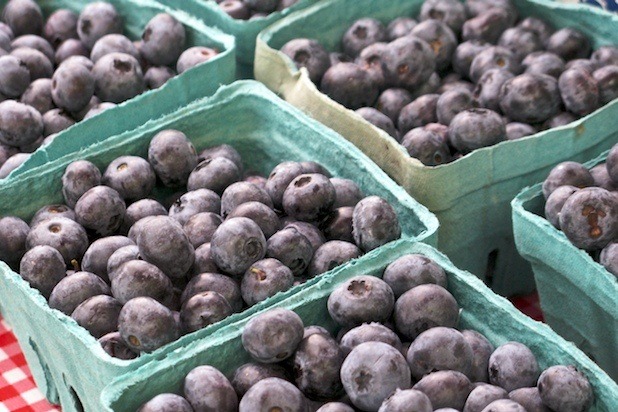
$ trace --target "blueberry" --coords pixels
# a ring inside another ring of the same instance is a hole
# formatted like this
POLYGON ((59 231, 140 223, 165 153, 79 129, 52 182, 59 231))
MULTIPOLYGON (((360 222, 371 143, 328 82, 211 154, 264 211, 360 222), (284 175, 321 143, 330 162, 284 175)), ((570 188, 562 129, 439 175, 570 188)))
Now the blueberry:
POLYGON ((89 298, 84 301, 76 307, 71 316, 78 324, 86 329, 92 335, 97 339, 109 333, 117 331, 118 326, 118 318, 122 305, 119 301, 108 295, 97 295, 89 298))
MULTIPOLYGON (((500 93, 502 85, 508 80, 515 76, 507 70, 501 69, 491 69, 483 73, 483 74, 478 81, 474 91, 474 97, 482 107, 489 109, 496 112, 500 112, 500 93)), ((441 123, 448 124, 443 122, 441 123)))
POLYGON ((231 184, 225 189, 221 198, 221 215, 225 218, 233 210, 240 205, 247 202, 255 201, 263 203, 272 209, 273 205, 272 200, 266 191, 251 183, 242 181, 231 184))
POLYGON ((172 16, 166 13, 160 13, 153 17, 147 24, 142 35, 142 46, 140 50, 141 55, 150 63, 154 65, 170 65, 176 62, 184 48, 186 35, 184 26, 172 16))
POLYGON ((494 44, 496 44, 502 34, 509 26, 510 14, 506 11, 499 8, 491 8, 466 21, 462 27, 462 39, 465 41, 474 40, 478 40, 494 44))
POLYGON ((456 0, 426 0, 421 7, 419 18, 422 20, 435 19, 444 23, 457 35, 461 30, 463 25, 467 18, 465 9, 463 4, 456 0))
POLYGON ((95 64, 92 70, 92 76, 95 82, 95 92, 102 100, 114 103, 119 103, 136 96, 145 90, 145 85, 142 70, 138 61, 135 57, 125 53, 114 52, 102 56, 95 64))
POLYGON ((107 269, 108 260, 115 251, 125 246, 134 245, 133 241, 126 237, 122 236, 111 236, 99 239, 93 242, 85 252, 81 265, 82 270, 94 273, 106 281, 109 280, 107 269))
POLYGON ((333 66, 340 63, 353 63, 355 59, 343 53, 339 52, 332 52, 330 53, 329 54, 330 66, 333 66))
POLYGON ((402 346, 401 341, 395 332, 380 323, 374 322, 369 323, 364 323, 361 325, 351 329, 343 335, 340 342, 341 347, 346 355, 353 349, 362 343, 369 342, 382 342, 390 345, 401 352, 402 346))
POLYGON ((328 178, 321 174, 312 173, 314 174, 302 174, 296 177, 288 186, 285 190, 282 200, 283 208, 287 215, 303 221, 316 221, 329 213, 334 205, 336 193, 332 184, 328 178))
POLYGON ((359 65, 352 63, 340 63, 330 67, 325 73, 321 81, 320 89, 332 99, 346 107, 354 110, 366 106, 372 106, 378 96, 379 91, 378 85, 373 82, 370 74, 359 65))
POLYGON ((74 39, 78 37, 77 32, 77 27, 78 15, 69 9, 63 8, 65 9, 59 9, 50 14, 45 23, 43 30, 43 35, 48 42, 55 48, 56 48, 63 42, 68 39, 74 39))
POLYGON ((283 195, 289 184, 298 176, 304 173, 304 170, 301 164, 297 162, 282 162, 275 167, 271 172, 266 182, 265 189, 271 198, 273 202, 274 207, 280 210, 282 209, 282 203, 283 195))
POLYGON ((137 237, 136 243, 139 248, 139 252, 143 259, 153 264, 163 271, 166 275, 172 278, 180 278, 187 274, 193 263, 195 258, 194 249, 183 230, 181 225, 171 218, 166 216, 150 216, 144 223, 142 228, 137 237), (161 242, 161 239, 166 239, 166 242, 161 242))
POLYGON ((559 78, 562 73, 566 68, 564 60, 556 54, 549 52, 538 51, 527 55, 522 61, 522 67, 525 73, 536 74, 545 74, 557 78, 559 78))
POLYGON ((14 170, 23 164, 29 157, 29 153, 17 153, 8 158, 2 165, 0 168, 0 179, 4 179, 14 170))
POLYGON ((354 348, 346 358, 341 367, 341 380, 346 391, 355 407, 365 410, 377 410, 387 397, 397 388, 408 389, 411 383, 410 371, 405 359, 398 350, 387 344, 380 342, 366 342, 354 348))
POLYGON ((387 83, 392 86, 413 89, 421 85, 428 80, 433 73, 436 67, 436 59, 433 50, 429 44, 416 36, 409 35, 395 40, 389 44, 387 49, 383 56, 383 69, 386 77, 387 83))
POLYGON ((551 412, 549 408, 543 404, 543 403, 538 390, 535 386, 530 388, 523 388, 517 389, 509 393, 509 398, 514 401, 518 403, 525 408, 527 412, 551 412))
POLYGON ((486 406, 496 400, 503 399, 508 399, 508 393, 503 388, 487 384, 476 386, 473 390, 472 390, 466 401, 463 411, 468 412, 482 412, 486 406))
POLYGON ((575 246, 587 250, 601 249, 616 237, 618 230, 616 216, 618 216, 618 199, 613 193, 601 188, 592 187, 582 189, 572 194, 563 205, 559 218, 560 228, 575 246))
POLYGON ((252 386, 261 381, 268 378, 277 378, 287 380, 287 372, 282 366, 275 364, 265 364, 252 362, 241 365, 235 371, 231 383, 235 390, 238 396, 242 398, 245 394, 252 386))
POLYGON ((457 114, 453 119, 449 127, 449 141, 453 147, 462 152, 467 153, 474 150, 496 144, 506 139, 506 129, 504 119, 497 113, 487 109, 476 108, 463 111, 457 114))
POLYGON ((543 45, 545 44, 554 31, 553 27, 549 23, 544 20, 534 17, 527 17, 522 19, 517 26, 525 30, 531 31, 537 35, 543 45))
POLYGON ((302 274, 309 265, 313 256, 314 251, 309 240, 294 227, 287 227, 272 235, 267 242, 267 247, 266 256, 277 259, 291 270, 294 276, 298 276, 302 274))
POLYGON ((206 243, 196 248, 195 253, 195 260, 193 265, 191 269, 191 274, 195 275, 202 273, 215 273, 219 271, 219 269, 216 265, 212 256, 211 253, 210 243, 206 243))
POLYGON ((473 358, 473 353, 471 348, 461 333, 455 329, 444 327, 433 327, 423 332, 416 337, 410 346, 407 353, 407 359, 412 375, 416 380, 420 380, 426 374, 439 370, 456 370, 470 377, 473 358))
POLYGON ((398 38, 406 36, 410 34, 410 32, 418 23, 417 21, 411 18, 407 17, 398 17, 390 22, 387 26, 386 30, 387 34, 387 38, 390 42, 398 38))
POLYGON ((587 58, 590 54, 591 47, 587 36, 578 30, 571 28, 562 28, 551 35, 547 41, 546 46, 547 50, 556 54, 563 58, 566 61, 579 58, 587 58))
POLYGON ((225 298, 235 313, 242 309, 243 303, 241 295, 241 290, 237 282, 227 276, 215 273, 200 273, 189 281, 184 290, 181 297, 181 302, 185 302, 193 296, 202 292, 211 291, 216 292, 225 298))
POLYGON ((111 290, 114 297, 123 304, 135 297, 144 296, 150 297, 162 303, 168 295, 172 292, 172 285, 170 280, 160 269, 153 265, 142 260, 132 260, 123 264, 116 269, 111 279, 111 290))
POLYGON ((50 135, 59 133, 61 131, 66 129, 75 124, 75 122, 68 112, 63 109, 53 109, 43 114, 44 131, 42 135, 46 137, 50 135))
POLYGON ((110 295, 110 290, 106 283, 101 278, 94 274, 82 271, 63 278, 53 289, 49 298, 49 306, 62 312, 70 316, 73 311, 83 302, 89 298, 98 295, 110 295))
POLYGON ((199 366, 191 370, 184 379, 183 388, 183 392, 184 396, 189 402, 195 411, 210 411, 233 412, 237 411, 238 405, 238 398, 229 380, 218 370, 211 366, 206 365, 199 366))
POLYGON ((220 8, 227 14, 234 19, 248 20, 250 16, 250 10, 247 4, 240 0, 225 0, 218 2, 220 8))
POLYGON ((516 140, 528 136, 532 135, 537 133, 537 129, 533 126, 525 123, 511 122, 506 125, 506 134, 507 140, 516 140))
POLYGON ((89 49, 79 40, 75 39, 67 39, 57 48, 54 57, 54 62, 58 65, 72 57, 79 57, 85 59, 89 61, 88 57, 90 53, 89 49))
POLYGON ((574 186, 578 188, 582 188, 594 185, 594 179, 586 167, 576 162, 569 161, 565 162, 562 162, 555 166, 550 172, 548 176, 543 183, 542 188, 543 195, 547 199, 551 193, 559 187, 559 186, 568 185, 574 186))
POLYGON ((565 71, 560 75, 558 83, 561 97, 565 107, 568 111, 581 116, 587 115, 598 108, 600 103, 599 99, 600 95, 600 91, 597 82, 593 76, 585 70, 581 69, 570 69, 565 71))
MULTIPOLYGON (((62 255, 55 249, 49 246, 44 245, 34 247, 24 254, 19 265, 19 274, 33 287, 39 290, 44 297, 48 299, 54 287, 66 276, 66 267, 62 255)), ((1 224, 4 220, 10 218, 5 218, 0 221, 1 224)))
POLYGON ((118 323, 119 331, 123 339, 132 350, 142 352, 151 352, 166 344, 175 340, 179 337, 179 328, 172 312, 167 308, 152 298, 146 297, 137 297, 125 303, 120 312, 118 323))
POLYGON ((52 83, 51 79, 38 79, 33 81, 23 93, 20 98, 20 102, 33 107, 42 114, 54 108, 54 104, 51 95, 51 87, 52 83))
POLYGON ((83 120, 88 119, 101 113, 106 110, 110 109, 117 106, 115 103, 108 102, 104 102, 95 105, 89 109, 85 115, 84 114, 83 120))
POLYGON ((333 208, 338 208, 347 206, 352 207, 356 205, 363 197, 361 190, 355 182, 351 180, 342 178, 330 178, 331 183, 335 189, 336 195, 336 200, 333 208))
POLYGON ((401 229, 396 212, 392 206, 383 199, 377 196, 370 196, 363 199, 354 207, 353 218, 353 235, 356 243, 363 251, 369 251, 401 237, 401 229))
POLYGON ((161 131, 154 136, 150 142, 148 150, 148 160, 155 172, 164 185, 168 187, 179 187, 185 185, 190 174, 197 164, 197 153, 194 146, 184 133, 180 131, 170 129, 161 131))
POLYGON ((528 347, 518 342, 508 342, 496 348, 489 359, 488 369, 489 373, 489 383, 502 387, 508 392, 524 387, 529 387, 534 385, 540 373, 537 361, 534 355, 528 347))
POLYGON ((397 329, 403 337, 411 340, 415 339, 418 335, 430 328, 441 326, 453 328, 457 326, 459 315, 459 308, 455 299, 446 289, 438 285, 432 284, 423 284, 415 287, 406 292, 397 299, 394 312, 395 324, 397 329))
POLYGON ((227 300, 219 293, 212 291, 206 291, 195 294, 184 302, 180 311, 180 320, 183 333, 188 333, 196 331, 230 316, 233 312, 232 308, 227 300))
POLYGON ((107 260, 106 272, 109 279, 111 281, 115 275, 117 270, 125 263, 129 261, 139 259, 139 250, 136 245, 130 244, 132 245, 124 246, 119 248, 111 254, 107 260))
POLYGON ((240 402, 238 412, 270 411, 304 411, 306 407, 307 402, 301 391, 292 384, 282 379, 275 377, 267 378, 258 382, 250 388, 240 402))
POLYGON ((383 91, 378 98, 376 105, 377 109, 391 119, 394 124, 396 122, 403 107, 412 102, 411 94, 407 90, 399 88, 390 88, 383 91))
POLYGON ((449 67, 451 59, 457 45, 457 38, 449 26, 439 20, 430 19, 422 21, 411 30, 411 34, 426 41, 430 46, 435 56, 436 70, 441 71, 449 67))
POLYGON ((244 181, 255 184, 257 186, 262 189, 265 189, 267 178, 263 176, 255 174, 256 175, 246 175, 244 179, 244 181))
POLYGON ((289 56, 299 69, 303 67, 307 69, 310 78, 313 83, 319 84, 324 74, 330 66, 330 60, 329 55, 325 48, 316 40, 312 39, 300 38, 302 39, 294 39, 289 41, 281 48, 281 52, 289 56))
POLYGON ((422 255, 416 254, 410 254, 397 259, 387 266, 384 272, 383 279, 392 289, 397 298, 409 290, 417 286, 430 283, 439 285, 446 288, 447 282, 446 272, 432 260, 422 255))
MULTIPOLYGON (((441 95, 440 95, 436 103, 436 112, 437 122, 448 126, 456 115, 462 111, 474 108, 478 106, 476 99, 483 93, 479 91, 479 96, 477 96, 476 90, 483 90, 481 87, 483 76, 476 87, 474 97, 472 93, 465 89, 461 88, 446 91, 441 95)), ((491 108, 485 105, 481 98, 480 102, 484 107, 491 108)))
POLYGON ((426 94, 417 98, 401 109, 397 123, 399 131, 404 134, 413 129, 431 123, 437 122, 437 116, 436 112, 437 102, 440 97, 438 94, 426 94))
POLYGON ((193 409, 187 400, 181 396, 169 393, 163 393, 154 397, 147 402, 140 406, 137 412, 165 412, 169 411, 184 412, 193 412, 193 409))
POLYGON ((182 227, 194 248, 196 248, 205 243, 209 243, 216 229, 223 222, 220 216, 214 213, 208 212, 203 212, 192 215, 182 227))
POLYGON ((275 308, 262 313, 254 317, 247 323, 242 332, 242 344, 246 351, 257 361, 267 363, 275 363, 291 357, 301 341, 303 336, 303 323, 301 318, 295 313, 290 310, 279 308, 275 308))
POLYGON ((354 207, 343 207, 332 210, 334 211, 321 223, 322 230, 325 236, 328 240, 340 240, 350 242, 354 242, 353 235, 353 227, 352 223, 353 211, 354 207))
POLYGON ((447 144, 439 135, 431 131, 421 127, 416 127, 405 134, 401 143, 403 147, 407 150, 410 156, 417 159, 427 166, 435 166, 450 162, 451 158, 447 144))
POLYGON ((377 412, 404 412, 408 410, 413 410, 419 412, 429 412, 434 410, 429 399, 424 393, 414 389, 407 389, 405 390, 397 389, 388 397, 384 401, 377 412))
POLYGON ((559 112, 561 103, 560 97, 560 93, 556 79, 547 75, 523 74, 506 81, 502 86, 500 93, 501 102, 500 106, 504 114, 513 120, 528 123, 539 123, 544 121, 555 115, 559 112))
POLYGON ((123 25, 122 18, 118 13, 113 5, 105 2, 98 1, 86 5, 82 10, 79 16, 77 24, 77 32, 80 39, 88 48, 92 49, 97 40, 108 34, 117 33, 122 33, 123 25))
POLYGON ((163 215, 168 215, 168 212, 165 207, 155 200, 151 199, 142 199, 133 203, 127 207, 123 221, 122 230, 126 234, 134 223, 143 218, 148 216, 163 215))
POLYGON ((241 288, 242 296, 247 305, 251 306, 268 298, 275 295, 276 293, 285 291, 291 288, 294 281, 294 277, 292 271, 277 259, 267 258, 256 262, 248 268, 242 279, 241 288))
POLYGON ((12 50, 10 54, 11 55, 19 59, 25 65, 29 72, 31 81, 42 78, 51 78, 54 71, 52 62, 41 52, 35 49, 28 47, 20 47, 12 50))
MULTIPOLYGON (((283 228, 289 227, 293 227, 308 239, 311 244, 313 250, 315 251, 326 242, 326 240, 322 232, 314 225, 310 223, 298 221, 283 224, 283 228)), ((334 182, 332 183, 336 186, 334 182)))
POLYGON ((131 40, 122 34, 109 34, 100 38, 94 45, 90 54, 90 59, 94 64, 105 55, 116 52, 128 54, 139 60, 140 55, 137 49, 131 40))
POLYGON ((318 325, 311 325, 304 328, 304 330, 303 339, 315 333, 324 334, 328 336, 331 336, 329 331, 323 327, 318 325))
POLYGON ((450 407, 458 410, 462 410, 469 395, 473 388, 471 382, 465 375, 457 371, 436 371, 425 376, 413 386, 413 389, 421 391, 427 395, 435 409, 450 407))
POLYGON ((599 68, 598 63, 589 59, 572 59, 574 60, 567 61, 565 65, 565 69, 580 68, 592 73, 599 68))
POLYGON ((461 330, 464 338, 471 348, 473 353, 473 359, 470 377, 471 381, 477 381, 488 382, 488 364, 490 355, 492 354, 495 348, 482 334, 472 330, 461 330))
POLYGON ((86 160, 77 160, 68 165, 62 177, 62 191, 65 202, 70 207, 74 207, 81 196, 93 187, 100 185, 101 181, 101 173, 96 165, 86 160))
POLYGON ((221 209, 221 199, 214 191, 207 189, 198 189, 188 191, 175 201, 169 209, 168 215, 182 225, 185 225, 191 217, 199 213, 203 213, 207 212, 214 213, 219 213, 221 209))
POLYGON ((588 410, 592 404, 593 398, 592 388, 585 375, 573 366, 556 365, 548 368, 543 372, 539 378, 537 386, 543 403, 553 410, 558 410, 566 412, 588 410))
POLYGON ((394 296, 392 291, 388 285, 380 279, 372 276, 356 276, 337 287, 330 295, 328 301, 328 310, 330 315, 339 325, 346 326, 356 326, 366 322, 382 322, 387 320, 390 316, 392 312, 394 304, 394 296))
POLYGON ((2 12, 2 21, 6 23, 10 28, 12 32, 16 36, 27 34, 39 34, 42 30, 44 22, 42 13, 40 8, 35 1, 29 0, 10 0, 5 5, 2 12))
POLYGON ((5 217, 0 219, 0 259, 13 267, 17 266, 26 252, 26 242, 30 229, 27 223, 16 217, 5 217))
POLYGON ((609 177, 611 178, 613 182, 618 183, 618 145, 614 145, 610 151, 606 160, 606 166, 609 177))
POLYGON ((187 49, 181 54, 177 61, 176 70, 178 74, 180 74, 196 66, 204 63, 216 57, 219 53, 219 51, 213 48, 200 46, 195 46, 187 49))
POLYGON ((505 30, 500 37, 497 45, 505 47, 513 52, 520 60, 532 53, 543 49, 543 44, 540 38, 535 32, 518 27, 513 27, 505 30))
POLYGON ((253 263, 261 259, 265 256, 267 250, 265 237, 257 224, 248 218, 240 217, 225 220, 218 228, 213 235, 211 242, 211 252, 215 262, 221 269, 230 274, 237 275, 244 273, 253 263))
POLYGON ((353 408, 347 404, 340 402, 330 402, 323 404, 321 407, 316 410, 316 412, 354 412, 353 408))
POLYGON ((104 173, 102 179, 104 184, 116 190, 122 198, 128 201, 138 200, 147 197, 154 187, 156 182, 155 172, 147 161, 140 157, 136 156, 122 156, 115 159, 109 164, 104 173))
POLYGON ((115 233, 119 228, 122 222, 126 208, 125 203, 116 190, 105 186, 95 186, 87 191, 80 197, 75 206, 76 221, 84 227, 102 236, 106 236, 115 233))
POLYGON ((176 75, 175 71, 165 66, 151 66, 145 73, 144 78, 146 85, 148 89, 156 89, 164 85, 168 80, 172 78, 176 75))
POLYGON ((567 125, 577 120, 576 116, 569 112, 559 112, 559 113, 551 117, 541 125, 541 130, 544 130, 562 126, 567 125))
POLYGON ((350 56, 354 57, 358 56, 363 49, 372 44, 379 42, 383 42, 387 40, 387 33, 385 27, 378 20, 370 18, 365 18, 355 21, 344 34, 342 38, 342 48, 343 52, 350 56))
POLYGON ((509 399, 500 399, 492 402, 483 409, 482 412, 527 412, 525 408, 517 403, 509 399))
POLYGON ((53 48, 49 43, 49 42, 40 36, 36 35, 29 34, 20 36, 12 40, 10 47, 11 51, 20 48, 29 48, 37 50, 45 55, 50 62, 54 60, 54 52, 53 48))
POLYGON ((224 157, 215 157, 215 158, 203 160, 195 167, 188 177, 187 188, 193 190, 204 188, 209 189, 220 194, 231 184, 241 180, 241 172, 236 164, 224 157))
POLYGON ((452 57, 452 65, 455 72, 466 78, 470 78, 470 67, 475 57, 482 51, 491 47, 491 44, 478 40, 470 40, 460 43, 456 48, 452 57))
POLYGON ((0 168, 8 159, 17 154, 19 154, 19 148, 6 145, 2 143, 0 143, 0 168))
POLYGON ((580 189, 570 185, 563 185, 556 188, 548 197, 545 206, 545 216, 550 223, 556 228, 560 228, 560 224, 559 220, 561 211, 567 199, 574 193, 580 189))
POLYGON ((274 12, 277 8, 279 4, 279 0, 243 0, 252 10, 260 12, 269 13, 274 12))
POLYGON ((618 97, 618 64, 605 66, 593 72, 593 76, 598 85, 600 104, 603 105, 612 101, 618 97))
POLYGON ((239 205, 228 214, 228 218, 242 217, 249 218, 257 224, 263 232, 266 239, 270 238, 279 229, 279 219, 275 212, 269 207, 263 203, 257 202, 247 202, 239 205))
POLYGON ((593 177, 596 186, 603 188, 610 191, 618 191, 618 184, 613 181, 609 175, 606 163, 602 163, 590 169, 590 173, 593 177))
POLYGON ((491 46, 479 52, 473 59, 469 69, 470 73, 469 76, 472 81, 478 82, 484 73, 492 69, 502 69, 507 70, 512 73, 518 73, 520 69, 519 59, 507 48, 499 46, 491 46))
POLYGON ((599 262, 607 271, 611 273, 618 278, 618 243, 615 242, 610 243, 602 249, 599 258, 599 262))
POLYGON ((324 243, 317 249, 316 249, 312 260, 307 271, 308 277, 314 277, 326 272, 348 261, 356 258, 362 255, 361 251, 357 246, 352 243, 338 240, 333 240, 324 243))
POLYGON ((368 46, 362 50, 355 63, 365 70, 370 76, 372 83, 378 86, 379 89, 383 89, 386 83, 385 76, 383 70, 383 59, 382 57, 388 47, 387 43, 378 42, 368 46))
POLYGON ((73 260, 80 261, 88 246, 88 238, 85 229, 78 223, 70 219, 62 217, 54 217, 41 222, 31 229, 26 239, 26 248, 31 249, 36 246, 43 245, 47 245, 53 247, 59 251, 64 258, 65 264, 70 265, 73 260))
POLYGON ((317 333, 306 337, 301 340, 292 359, 296 386, 310 399, 323 401, 337 398, 344 392, 340 376, 340 370, 345 357, 344 353, 335 340, 328 335, 317 333))
POLYGON ((104 351, 111 356, 116 358, 125 360, 129 360, 133 359, 137 357, 137 353, 131 350, 127 345, 122 339, 119 332, 115 331, 107 334, 98 339, 104 351))
POLYGON ((35 141, 43 134, 44 128, 43 120, 41 115, 37 110, 30 106, 10 100, 7 100, 0 103, 0 142, 10 146, 20 146, 29 144, 35 141))
POLYGON ((420 85, 413 89, 409 89, 412 91, 412 99, 414 100, 424 95, 431 94, 436 94, 441 85, 441 79, 437 72, 434 71, 427 80, 420 85))

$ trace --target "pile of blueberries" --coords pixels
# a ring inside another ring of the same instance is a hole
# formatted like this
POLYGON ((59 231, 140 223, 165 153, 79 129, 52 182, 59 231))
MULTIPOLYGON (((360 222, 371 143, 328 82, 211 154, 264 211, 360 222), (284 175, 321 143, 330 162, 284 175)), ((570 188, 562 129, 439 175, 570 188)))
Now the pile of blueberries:
POLYGON ((59 132, 80 121, 91 117, 147 90, 157 88, 176 75, 215 56, 219 51, 206 47, 192 47, 185 50, 185 27, 171 15, 164 13, 154 16, 145 27, 141 39, 134 41, 123 35, 123 20, 113 5, 103 1, 86 4, 79 15, 68 9, 58 9, 44 20, 40 7, 32 0, 9 0, 3 9, 0 27, 0 115, 0 179, 5 177, 28 158, 28 154, 49 141, 59 132))
POLYGON ((83 160, 72 162, 62 175, 62 192, 66 204, 46 205, 35 214, 29 225, 17 217, 0 218, 0 258, 10 265, 48 300, 50 306, 70 316, 97 338, 110 355, 125 359, 135 358, 140 352, 150 352, 182 335, 206 327, 292 286, 322 273, 402 236, 396 212, 390 204, 378 196, 365 197, 354 181, 331 177, 328 171, 315 162, 283 162, 276 166, 268 178, 244 174, 240 154, 229 145, 210 147, 198 153, 184 133, 172 129, 159 132, 150 141, 147 159, 136 156, 122 156, 112 161, 102 173, 94 163, 83 160), (151 197, 158 180, 159 185, 174 191, 169 209, 151 197))
POLYGON ((401 143, 411 156, 431 167, 450 162, 476 149, 519 138, 571 122, 594 111, 618 97, 618 47, 604 46, 591 53, 590 40, 574 28, 554 29, 549 23, 534 17, 519 19, 517 11, 509 0, 425 0, 417 20, 401 16, 386 25, 374 18, 363 18, 354 22, 341 38, 341 52, 328 52, 317 40, 304 38, 289 41, 280 49, 299 66, 306 68, 312 81, 329 97, 357 113, 401 143))
POLYGON ((247 20, 257 18, 265 17, 276 11, 280 11, 293 5, 299 1, 297 0, 216 0, 219 6, 224 11, 230 16, 235 19, 247 20))
POLYGON ((586 251, 611 273, 618 278, 618 143, 610 151, 605 163, 601 163, 589 170, 580 163, 569 161, 560 163, 553 168, 543 184, 542 191, 546 201, 544 210, 546 219, 554 226, 562 231, 575 246, 586 251))
POLYGON ((423 255, 411 254, 397 259, 386 268, 382 279, 371 276, 358 276, 341 283, 329 296, 327 306, 330 316, 341 328, 336 338, 325 329, 316 325, 304 327, 302 320, 295 312, 281 308, 269 310, 251 319, 242 331, 242 345, 253 361, 237 368, 231 380, 212 366, 197 366, 184 378, 183 397, 172 393, 158 395, 143 405, 137 412, 180 411, 184 412, 214 410, 225 412, 280 411, 352 412, 356 410, 387 412, 417 411, 422 412, 504 412, 587 411, 593 402, 593 392, 587 378, 573 366, 553 366, 541 371, 533 353, 526 345, 516 342, 507 342, 496 348, 481 334, 473 330, 457 330, 460 307, 447 288, 447 274, 437 263, 423 255))

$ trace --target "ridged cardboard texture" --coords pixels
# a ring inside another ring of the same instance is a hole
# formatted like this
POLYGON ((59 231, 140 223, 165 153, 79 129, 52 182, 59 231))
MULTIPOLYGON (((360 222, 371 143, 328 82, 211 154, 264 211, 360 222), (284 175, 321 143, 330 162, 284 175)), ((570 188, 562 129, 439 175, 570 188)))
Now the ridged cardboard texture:
MULTIPOLYGON (((257 82, 243 81, 220 89, 212 98, 200 99, 172 113, 152 119, 140 127, 86 147, 77 152, 70 152, 44 165, 26 171, 0 188, 0 196, 11 201, 0 203, 0 216, 16 215, 28 220, 42 205, 62 202, 61 177, 67 165, 76 159, 88 159, 101 168, 120 155, 137 155, 145 157, 150 140, 159 131, 172 128, 183 131, 193 142, 198 150, 223 143, 230 144, 239 151, 245 164, 245 170, 266 175, 277 164, 285 160, 305 161, 312 160, 322 163, 333 175, 355 180, 364 193, 381 196, 393 205, 401 222, 403 237, 436 244, 437 218, 414 200, 362 153, 339 135, 281 100, 257 82)), ((316 278, 254 306, 243 313, 230 316, 225 320, 184 337, 152 353, 140 356, 137 360, 123 361, 108 356, 89 333, 59 311, 50 309, 44 298, 17 274, 2 263, 0 267, 0 299, 4 316, 9 320, 32 368, 35 379, 51 402, 62 402, 63 411, 79 410, 79 405, 90 411, 100 411, 99 393, 112 379, 145 364, 154 364, 172 352, 182 352, 228 324, 236 322, 248 314, 291 296, 320 279, 316 278)))
MULTIPOLYGON (((146 25, 152 17, 159 13, 166 12, 172 15, 184 25, 186 32, 186 47, 199 46, 207 46, 216 48, 221 52, 211 60, 174 77, 156 90, 148 91, 94 117, 77 123, 59 134, 44 152, 39 150, 6 179, 11 179, 29 168, 44 164, 72 150, 76 151, 108 137, 137 127, 150 119, 175 110, 196 99, 211 95, 222 85, 232 83, 235 78, 235 46, 233 37, 213 28, 207 26, 200 20, 183 11, 173 10, 152 0, 105 0, 109 3, 113 4, 124 20, 124 34, 133 40, 140 38, 146 25)), ((67 8, 79 14, 88 2, 77 0, 43 0, 38 2, 45 17, 60 8, 67 8)), ((4 7, 7 1, 0 1, 0 9, 4 7)))
MULTIPOLYGON (((618 385, 572 344, 559 337, 547 326, 531 319, 520 313, 507 300, 496 295, 471 274, 458 269, 445 256, 429 246, 404 240, 388 245, 375 253, 368 254, 364 262, 337 269, 331 274, 301 293, 278 302, 277 306, 293 310, 300 315, 306 326, 316 324, 324 326, 332 332, 336 330, 336 326, 328 314, 326 302, 332 290, 343 281, 359 275, 381 276, 386 266, 397 258, 410 253, 420 253, 434 260, 447 271, 450 292, 454 295, 461 309, 460 329, 475 329, 483 334, 496 346, 509 341, 519 341, 529 346, 543 369, 556 364, 575 364, 588 378, 595 392, 595 400, 591 412, 608 412, 618 410, 618 385)), ((248 319, 243 319, 214 335, 207 341, 202 341, 182 352, 172 354, 156 365, 145 366, 117 380, 104 390, 101 399, 106 411, 133 412, 143 403, 160 393, 169 392, 182 394, 182 384, 184 377, 194 367, 207 364, 217 367, 230 378, 238 366, 250 361, 250 357, 242 347, 240 336, 248 319)))
MULTIPOLYGON (((567 126, 543 132, 515 141, 510 141, 478 150, 452 163, 431 168, 410 157, 402 146, 384 132, 371 125, 358 115, 323 95, 310 80, 305 69, 298 71, 290 59, 278 51, 289 40, 300 37, 315 38, 329 50, 339 50, 342 33, 358 18, 370 16, 386 22, 401 16, 417 16, 423 0, 394 0, 386 2, 367 0, 325 0, 275 24, 260 34, 257 41, 255 71, 256 78, 290 102, 350 140, 417 199, 435 213, 440 221, 439 247, 460 267, 477 275, 501 295, 511 295, 530 292, 534 288, 533 275, 528 263, 517 254, 513 239, 509 203, 521 188, 541 180, 556 163, 569 159, 584 161, 608 149, 618 138, 618 100, 567 126)), ((566 5, 544 0, 512 0, 522 16, 538 16, 558 27, 572 26, 591 36, 594 47, 606 44, 618 44, 618 16, 597 9, 579 5, 566 5)))
POLYGON ((316 2, 318 0, 300 0, 292 6, 283 10, 272 13, 265 17, 246 20, 241 20, 232 18, 219 7, 216 2, 209 0, 157 0, 160 2, 174 8, 183 10, 201 19, 209 26, 216 27, 225 32, 235 37, 237 48, 237 77, 242 79, 253 78, 253 67, 255 51, 256 37, 263 30, 277 21, 294 12, 302 9, 316 2))
MULTIPOLYGON (((572 341, 599 364, 614 380, 618 380, 618 280, 586 252, 574 246, 562 231, 558 230, 545 219, 544 212, 545 199, 542 194, 542 182, 523 190, 512 202, 512 209, 515 241, 518 249, 522 256, 531 262, 545 320, 556 331, 567 339, 572 341)), ((589 168, 605 161, 606 154, 585 164, 589 168)))

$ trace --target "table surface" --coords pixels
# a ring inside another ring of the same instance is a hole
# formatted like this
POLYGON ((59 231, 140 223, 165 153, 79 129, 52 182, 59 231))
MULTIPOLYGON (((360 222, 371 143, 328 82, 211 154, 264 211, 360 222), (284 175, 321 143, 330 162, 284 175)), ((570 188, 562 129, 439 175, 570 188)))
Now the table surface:
MULTIPOLYGON (((16 339, 7 323, 0 317, 0 412, 60 412, 60 407, 50 404, 36 386, 23 354, 16 339)), ((510 298, 514 305, 524 313, 536 320, 543 320, 537 293, 529 294, 531 295, 510 298)))

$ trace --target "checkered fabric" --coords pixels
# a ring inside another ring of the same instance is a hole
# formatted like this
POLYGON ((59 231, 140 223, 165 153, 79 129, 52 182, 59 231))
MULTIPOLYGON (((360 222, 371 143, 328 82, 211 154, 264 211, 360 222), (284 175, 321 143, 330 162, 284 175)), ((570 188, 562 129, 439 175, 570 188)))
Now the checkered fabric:
POLYGON ((52 405, 46 400, 43 394, 39 391, 34 382, 24 356, 15 337, 6 323, 0 315, 0 412, 60 412, 59 408, 52 405))

